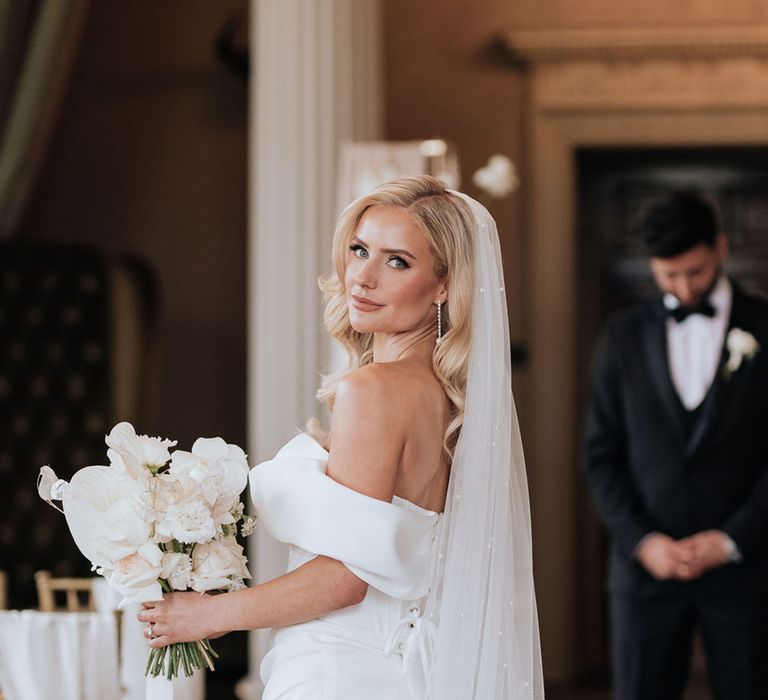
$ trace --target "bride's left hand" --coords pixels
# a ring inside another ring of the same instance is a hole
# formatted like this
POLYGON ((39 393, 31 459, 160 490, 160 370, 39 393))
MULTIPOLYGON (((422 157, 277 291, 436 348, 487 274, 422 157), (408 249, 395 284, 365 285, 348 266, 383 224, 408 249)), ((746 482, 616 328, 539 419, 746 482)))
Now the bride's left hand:
POLYGON ((152 648, 161 648, 170 644, 216 638, 223 635, 215 631, 211 625, 211 608, 212 596, 193 592, 174 592, 164 594, 163 600, 144 603, 143 608, 138 614, 138 620, 147 623, 144 634, 152 648))

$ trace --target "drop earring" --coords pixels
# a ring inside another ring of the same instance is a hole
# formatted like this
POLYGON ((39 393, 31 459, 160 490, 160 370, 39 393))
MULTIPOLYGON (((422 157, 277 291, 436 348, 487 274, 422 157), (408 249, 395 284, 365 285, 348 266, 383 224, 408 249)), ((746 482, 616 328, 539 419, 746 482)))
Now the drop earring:
POLYGON ((436 345, 440 345, 442 338, 442 302, 437 302, 437 332, 436 345))

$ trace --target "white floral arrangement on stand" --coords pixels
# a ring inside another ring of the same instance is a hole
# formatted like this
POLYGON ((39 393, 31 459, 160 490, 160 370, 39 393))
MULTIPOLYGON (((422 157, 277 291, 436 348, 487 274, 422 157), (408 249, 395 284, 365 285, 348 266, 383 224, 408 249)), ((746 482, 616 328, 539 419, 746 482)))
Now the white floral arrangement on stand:
MULTIPOLYGON (((161 600, 163 592, 191 590, 202 592, 243 588, 250 575, 243 549, 236 539, 238 532, 245 537, 253 532, 256 516, 245 515, 240 495, 247 485, 249 467, 244 450, 219 438, 197 438, 190 453, 181 450, 169 451, 177 442, 138 434, 128 422, 117 424, 106 438, 110 466, 87 466, 77 471, 69 482, 59 479, 49 465, 41 468, 37 487, 42 498, 61 511, 52 501, 61 500, 68 527, 79 549, 89 559, 95 572, 105 578, 109 586, 123 596, 119 606, 161 600)), ((208 640, 172 644, 150 652, 145 675, 172 679, 182 671, 190 677, 195 669, 213 668, 213 658, 219 658, 208 640)))
POLYGON ((760 345, 754 336, 750 333, 739 328, 734 327, 729 332, 726 339, 726 348, 728 352, 728 358, 725 367, 726 376, 729 377, 739 369, 744 359, 752 359, 760 349, 760 345))

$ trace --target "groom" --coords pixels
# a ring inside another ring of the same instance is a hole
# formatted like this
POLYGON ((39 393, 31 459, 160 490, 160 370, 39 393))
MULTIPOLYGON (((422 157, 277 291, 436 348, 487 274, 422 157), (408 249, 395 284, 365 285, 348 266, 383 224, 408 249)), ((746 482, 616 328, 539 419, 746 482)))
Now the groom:
POLYGON ((768 303, 746 293, 722 272, 729 247, 711 206, 693 193, 677 193, 657 203, 645 215, 643 233, 653 277, 663 297, 632 309, 607 323, 597 356, 585 438, 585 465, 589 486, 612 539, 609 569, 614 680, 617 700, 680 700, 687 680, 694 628, 701 630, 716 700, 766 700, 768 689, 768 303))

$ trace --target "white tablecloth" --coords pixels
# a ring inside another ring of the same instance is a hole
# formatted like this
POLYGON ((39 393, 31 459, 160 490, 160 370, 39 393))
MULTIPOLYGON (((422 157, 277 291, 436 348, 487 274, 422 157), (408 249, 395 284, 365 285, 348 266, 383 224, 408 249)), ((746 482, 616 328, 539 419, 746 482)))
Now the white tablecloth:
POLYGON ((116 620, 113 614, 64 612, 60 613, 45 613, 25 609, 24 611, 0 611, 0 688, 7 700, 118 700, 120 696, 118 673, 116 620))
MULTIPOLYGON (((113 612, 79 612, 45 613, 31 610, 17 611, 0 611, 0 687, 6 700, 144 700, 146 689, 144 670, 149 649, 142 634, 143 625, 136 618, 137 606, 123 610, 121 628, 121 664, 118 660, 116 618, 113 612)), ((174 697, 180 700, 203 700, 205 692, 204 673, 197 673, 189 679, 183 676, 174 680, 174 697)))

